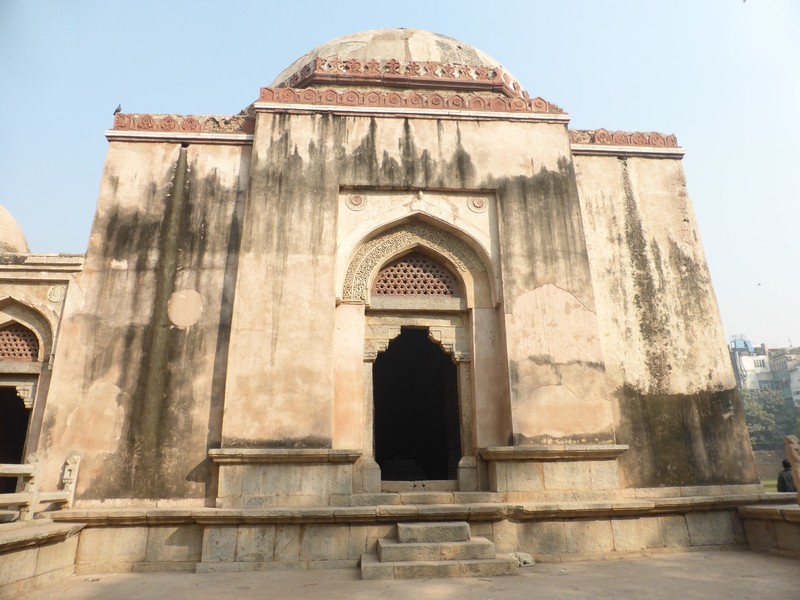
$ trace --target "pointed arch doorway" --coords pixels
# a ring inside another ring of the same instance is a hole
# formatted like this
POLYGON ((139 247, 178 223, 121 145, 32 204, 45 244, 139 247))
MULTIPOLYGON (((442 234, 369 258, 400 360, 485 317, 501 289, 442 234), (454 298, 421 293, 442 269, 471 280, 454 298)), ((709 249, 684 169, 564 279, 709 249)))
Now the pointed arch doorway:
POLYGON ((505 369, 501 348, 500 310, 495 295, 493 265, 483 246, 467 234, 444 223, 431 223, 421 219, 410 219, 365 237, 342 266, 341 299, 336 311, 334 386, 334 446, 344 448, 358 446, 363 454, 354 468, 355 492, 394 492, 413 489, 474 491, 479 488, 478 444, 500 444, 508 438, 510 420, 505 369), (405 386, 412 371, 425 371, 413 362, 428 352, 426 363, 437 365, 438 375, 420 377, 420 385, 440 390, 441 398, 415 392, 413 388, 402 389, 407 414, 399 418, 389 410, 387 418, 380 414, 383 402, 399 402, 391 398, 391 380, 405 386), (420 438, 438 437, 437 445, 422 445, 420 438), (428 460, 417 458, 421 453, 435 455, 428 460), (441 410, 449 415, 439 422, 441 410))
POLYGON ((460 416, 456 366, 451 357, 429 338, 429 329, 403 327, 399 336, 390 342, 388 348, 378 356, 373 366, 374 426, 375 456, 384 481, 455 480, 461 453, 460 416))
POLYGON ((370 288, 371 303, 366 315, 367 327, 370 336, 380 337, 371 372, 372 387, 373 447, 384 491, 395 491, 394 482, 414 482, 413 487, 421 486, 427 489, 457 489, 460 460, 472 451, 472 395, 469 382, 470 359, 469 342, 471 336, 463 281, 444 257, 424 247, 417 246, 383 263, 373 278, 370 288))
MULTIPOLYGON (((33 405, 42 365, 40 339, 32 329, 19 322, 12 320, 0 326, 0 463, 16 464, 24 462, 25 453, 31 449, 27 447, 33 405)), ((0 493, 12 493, 16 490, 18 482, 16 477, 0 478, 0 493)))

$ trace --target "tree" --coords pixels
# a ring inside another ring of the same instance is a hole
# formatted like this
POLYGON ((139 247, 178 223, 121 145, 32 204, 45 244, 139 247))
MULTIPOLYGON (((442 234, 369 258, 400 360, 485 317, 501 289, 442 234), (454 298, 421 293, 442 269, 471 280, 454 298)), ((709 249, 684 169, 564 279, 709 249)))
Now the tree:
POLYGON ((797 433, 798 421, 798 412, 793 400, 785 400, 780 392, 772 390, 741 390, 741 395, 744 407, 746 422, 752 443, 783 443, 783 436, 797 433))

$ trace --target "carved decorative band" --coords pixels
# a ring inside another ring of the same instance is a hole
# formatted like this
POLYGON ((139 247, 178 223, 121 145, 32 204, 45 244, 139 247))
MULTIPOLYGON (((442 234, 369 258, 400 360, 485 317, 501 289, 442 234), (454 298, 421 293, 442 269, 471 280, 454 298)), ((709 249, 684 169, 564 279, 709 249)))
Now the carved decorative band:
POLYGON ((442 93, 394 92, 349 90, 341 91, 330 89, 268 88, 261 88, 259 101, 286 104, 401 108, 506 112, 549 113, 564 113, 561 108, 538 97, 532 100, 521 97, 510 98, 502 95, 442 93))
POLYGON ((630 146, 645 146, 667 148, 678 148, 677 137, 673 134, 668 135, 656 132, 630 132, 618 131, 610 132, 604 129, 595 130, 569 130, 570 142, 577 144, 588 144, 630 146))
POLYGON ((323 58, 318 57, 276 87, 283 88, 304 88, 314 84, 374 84, 393 87, 412 87, 453 88, 498 91, 509 97, 528 97, 518 82, 513 79, 499 66, 491 67, 432 62, 399 61, 395 59, 361 61, 354 59, 343 61, 337 57, 323 58))
POLYGON ((254 118, 237 115, 231 116, 193 116, 138 114, 120 114, 115 115, 113 130, 132 130, 171 133, 238 133, 253 134, 255 126, 254 118))
POLYGON ((418 244, 436 251, 449 259, 460 272, 485 270, 477 254, 463 241, 443 231, 425 223, 418 222, 404 224, 377 236, 362 246, 351 260, 345 279, 342 298, 346 301, 366 301, 370 282, 375 270, 402 250, 412 248, 418 244))

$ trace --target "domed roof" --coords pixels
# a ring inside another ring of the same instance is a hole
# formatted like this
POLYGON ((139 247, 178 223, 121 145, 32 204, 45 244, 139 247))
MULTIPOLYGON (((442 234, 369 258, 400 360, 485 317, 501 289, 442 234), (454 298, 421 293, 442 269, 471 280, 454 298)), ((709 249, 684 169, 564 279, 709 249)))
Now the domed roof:
POLYGON ((340 37, 322 44, 296 60, 276 78, 270 87, 281 87, 293 84, 303 79, 309 65, 318 59, 338 58, 343 64, 350 60, 356 60, 363 64, 373 60, 381 63, 394 60, 406 64, 414 62, 418 64, 435 63, 494 69, 500 66, 499 61, 470 45, 447 36, 417 29, 394 28, 370 30, 340 37))
POLYGON ((5 253, 26 253, 30 252, 27 242, 21 229, 14 218, 4 206, 0 204, 0 252, 5 253))

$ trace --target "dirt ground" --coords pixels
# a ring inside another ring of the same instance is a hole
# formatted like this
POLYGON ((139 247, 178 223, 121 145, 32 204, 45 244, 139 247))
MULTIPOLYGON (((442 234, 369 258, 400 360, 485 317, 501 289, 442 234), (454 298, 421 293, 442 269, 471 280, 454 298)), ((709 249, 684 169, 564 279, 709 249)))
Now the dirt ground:
POLYGON ((559 563, 541 563, 523 569, 519 577, 366 581, 360 580, 358 570, 271 571, 265 572, 213 574, 173 573, 91 575, 72 576, 25 595, 26 600, 93 600, 97 599, 132 600, 167 598, 172 600, 239 599, 387 599, 447 599, 460 600, 563 599, 582 598, 625 599, 629 598, 681 600, 717 598, 736 599, 797 599, 800 595, 800 561, 792 559, 743 551, 716 551, 657 555, 639 559, 559 563))

